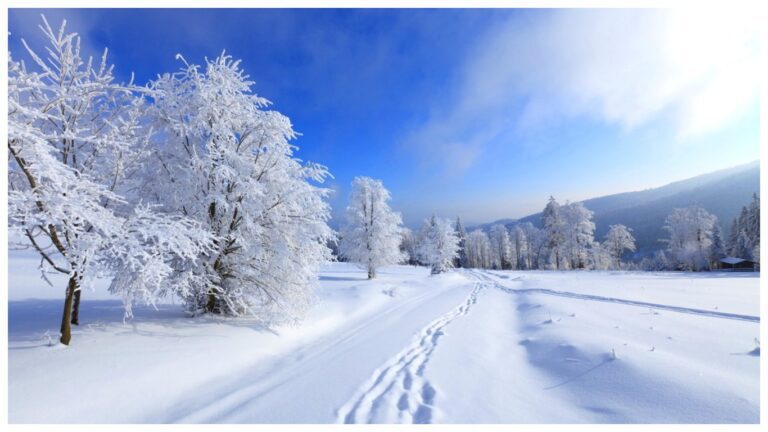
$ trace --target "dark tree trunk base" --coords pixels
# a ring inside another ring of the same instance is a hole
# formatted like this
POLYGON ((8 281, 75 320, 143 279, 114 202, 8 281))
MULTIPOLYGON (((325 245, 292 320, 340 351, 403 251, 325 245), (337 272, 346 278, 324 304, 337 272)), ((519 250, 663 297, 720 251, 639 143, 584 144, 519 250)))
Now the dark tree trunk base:
POLYGON ((74 293, 73 303, 72 310, 71 324, 79 325, 79 307, 81 295, 81 290, 78 286, 74 293))
POLYGON ((208 297, 205 309, 207 313, 211 313, 215 312, 216 308, 216 298, 215 293, 211 289, 208 294, 208 297))
POLYGON ((72 310, 74 297, 78 287, 77 278, 77 274, 74 274, 69 280, 66 292, 63 315, 62 317, 60 342, 65 345, 69 345, 71 338, 71 332, 72 310))

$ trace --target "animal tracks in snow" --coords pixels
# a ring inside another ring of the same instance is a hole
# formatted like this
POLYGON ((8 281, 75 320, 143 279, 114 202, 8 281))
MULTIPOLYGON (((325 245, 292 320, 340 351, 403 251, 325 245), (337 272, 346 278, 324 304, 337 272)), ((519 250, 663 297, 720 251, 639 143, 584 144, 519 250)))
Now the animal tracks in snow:
POLYGON ((457 318, 467 314, 476 302, 480 291, 488 286, 483 283, 476 283, 472 291, 465 301, 421 330, 407 347, 377 370, 365 384, 358 391, 353 398, 338 410, 337 417, 339 423, 430 423, 434 420, 436 390, 424 376, 425 369, 440 339, 444 334, 443 329, 457 318))

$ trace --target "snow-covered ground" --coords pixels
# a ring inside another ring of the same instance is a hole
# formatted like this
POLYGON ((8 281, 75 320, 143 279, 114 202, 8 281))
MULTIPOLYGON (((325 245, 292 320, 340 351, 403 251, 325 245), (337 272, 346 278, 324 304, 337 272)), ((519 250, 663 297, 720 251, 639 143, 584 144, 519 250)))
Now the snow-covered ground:
POLYGON ((13 423, 42 422, 182 422, 329 423, 334 422, 529 423, 634 422, 647 423, 759 422, 759 307, 758 275, 590 272, 499 272, 470 270, 430 276, 425 268, 398 266, 384 268, 376 281, 366 281, 364 271, 348 264, 332 263, 322 269, 318 303, 302 325, 268 329, 249 319, 187 318, 179 305, 135 308, 135 318, 123 324, 121 303, 85 292, 80 327, 74 330, 72 346, 48 345, 48 337, 56 341, 63 286, 48 290, 56 299, 30 299, 45 291, 23 260, 10 261, 9 341, 9 420, 13 423))

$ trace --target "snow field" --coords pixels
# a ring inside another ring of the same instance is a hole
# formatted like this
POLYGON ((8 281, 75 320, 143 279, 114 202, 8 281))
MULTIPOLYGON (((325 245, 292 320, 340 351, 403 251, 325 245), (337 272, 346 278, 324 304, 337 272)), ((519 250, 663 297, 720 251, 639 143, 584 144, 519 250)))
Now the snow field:
MULTIPOLYGON (((42 422, 309 423, 752 423, 759 421, 759 357, 753 339, 759 337, 758 278, 752 275, 597 272, 530 272, 459 270, 432 277, 426 267, 394 266, 381 269, 377 280, 366 281, 366 272, 350 264, 332 263, 321 268, 319 300, 302 325, 269 328, 252 319, 186 318, 180 305, 160 305, 158 310, 136 307, 136 318, 123 324, 121 303, 84 297, 80 328, 76 328, 72 346, 48 345, 46 331, 55 338, 62 300, 11 301, 9 305, 9 416, 12 423, 42 422), (68 397, 75 388, 80 396, 77 400, 68 397)), ((11 286, 11 298, 20 298, 21 286, 11 286)))
MULTIPOLYGON (((595 422, 624 423, 749 423, 759 421, 759 357, 751 354, 754 338, 759 336, 759 321, 693 313, 682 308, 672 311, 626 304, 558 296, 532 291, 533 287, 552 286, 564 279, 562 274, 533 276, 529 282, 524 274, 515 280, 496 278, 495 283, 517 297, 520 344, 526 348, 528 362, 548 375, 540 391, 562 390, 571 403, 593 416, 595 422)), ((670 298, 666 298, 657 283, 659 290, 650 297, 654 302, 675 304, 681 298, 672 285, 670 298)), ((757 278, 725 278, 730 282, 752 282, 752 292, 757 293, 757 278)), ((597 275, 591 286, 592 290, 608 291, 599 284, 610 280, 597 275)), ((635 283, 652 281, 660 275, 635 276, 635 283)), ((712 292, 735 288, 726 284, 718 290, 706 282, 712 292)), ((739 287, 745 292, 748 285, 739 287)))

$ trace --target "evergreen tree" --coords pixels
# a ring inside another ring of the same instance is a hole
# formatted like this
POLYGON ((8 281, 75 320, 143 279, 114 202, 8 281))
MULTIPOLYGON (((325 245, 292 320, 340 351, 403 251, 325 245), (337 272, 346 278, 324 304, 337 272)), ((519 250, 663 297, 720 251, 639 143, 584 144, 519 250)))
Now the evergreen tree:
POLYGON ((733 219, 729 233, 726 243, 726 250, 729 255, 735 257, 740 255, 736 250, 736 246, 740 232, 738 217, 733 219))
POLYGON ((760 200, 758 195, 754 193, 751 202, 748 207, 746 225, 745 230, 750 241, 750 256, 753 261, 760 262, 760 200))
POLYGON ((747 205, 742 207, 740 214, 733 220, 729 234, 726 247, 728 254, 735 257, 750 259, 759 262, 760 236, 760 211, 759 196, 755 193, 752 198, 752 201, 747 205))
POLYGON ((454 264, 455 267, 460 268, 464 268, 468 266, 468 263, 466 249, 466 242, 467 234, 459 216, 456 220, 455 230, 459 239, 459 255, 454 264))
POLYGON ((715 224, 713 228, 712 235, 712 243, 710 247, 710 268, 719 268, 719 261, 726 256, 725 250, 725 246, 722 237, 721 230, 719 224, 715 224))

